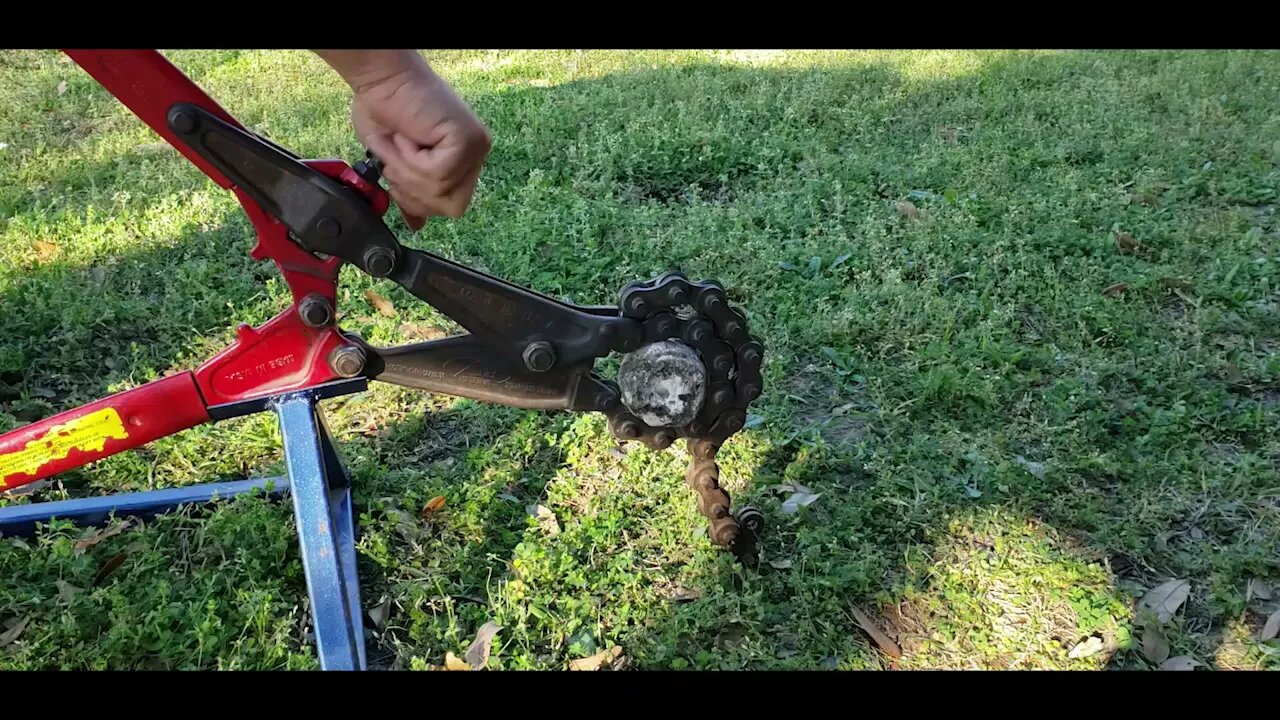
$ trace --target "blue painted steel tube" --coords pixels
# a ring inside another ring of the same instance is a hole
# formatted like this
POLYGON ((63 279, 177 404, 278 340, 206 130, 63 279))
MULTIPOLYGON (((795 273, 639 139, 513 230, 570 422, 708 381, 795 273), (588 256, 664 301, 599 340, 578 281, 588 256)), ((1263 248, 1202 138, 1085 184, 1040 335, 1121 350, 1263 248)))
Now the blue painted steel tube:
POLYGON ((13 536, 32 536, 40 523, 46 523, 53 519, 67 520, 82 525, 103 525, 113 516, 147 518, 191 504, 209 502, 216 499, 227 499, 256 490, 263 490, 274 496, 282 495, 289 490, 289 481, 283 477, 192 485, 185 487, 105 496, 19 505, 0 508, 0 533, 13 536))
POLYGON ((321 668, 325 670, 364 670, 364 640, 353 544, 353 523, 349 494, 341 468, 331 468, 326 460, 326 445, 317 416, 316 399, 305 392, 281 397, 274 407, 281 427, 285 459, 297 524, 299 541, 311 604, 315 636, 321 668), (330 490, 330 479, 342 487, 330 490), (336 502, 331 505, 331 495, 337 495, 336 502))

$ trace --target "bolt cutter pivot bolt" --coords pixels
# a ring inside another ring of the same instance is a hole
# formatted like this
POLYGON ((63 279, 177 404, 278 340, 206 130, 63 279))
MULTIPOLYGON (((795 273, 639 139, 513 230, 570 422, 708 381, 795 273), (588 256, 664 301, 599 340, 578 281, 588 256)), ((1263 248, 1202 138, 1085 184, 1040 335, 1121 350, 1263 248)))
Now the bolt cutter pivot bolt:
POLYGON ((534 372, 546 372, 554 366, 556 358, 552 347, 548 342, 541 341, 530 344, 523 353, 523 359, 527 368, 534 372))
POLYGON ((305 297, 299 305, 298 312, 304 324, 313 328, 318 328, 329 324, 333 318, 333 308, 327 299, 319 295, 312 294, 305 297))
POLYGON ((373 276, 379 278, 388 276, 395 268, 395 258, 393 253, 390 249, 383 247, 374 247, 366 252, 363 259, 368 273, 373 276))
POLYGON ((183 134, 187 134, 196 130, 199 125, 198 118, 191 113, 183 109, 175 109, 170 111, 168 119, 171 127, 178 132, 183 134))
POLYGON ((340 376, 348 378, 358 375, 364 368, 366 357, 363 348, 356 345, 344 345, 333 350, 329 357, 329 363, 332 370, 340 376))

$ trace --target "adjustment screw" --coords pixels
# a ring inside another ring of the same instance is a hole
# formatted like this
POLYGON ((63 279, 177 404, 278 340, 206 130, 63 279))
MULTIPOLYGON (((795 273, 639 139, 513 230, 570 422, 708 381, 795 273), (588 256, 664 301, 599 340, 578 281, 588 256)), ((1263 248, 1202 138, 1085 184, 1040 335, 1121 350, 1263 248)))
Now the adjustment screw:
POLYGON ((357 375, 363 370, 366 357, 362 347, 352 344, 337 347, 329 356, 329 363, 332 370, 340 376, 349 378, 357 375))
POLYGON ((643 298, 639 295, 635 295, 626 303, 630 314, 642 316, 646 314, 647 304, 643 298))
POLYGON ((685 303, 687 299, 687 294, 682 286, 677 284, 670 287, 666 293, 666 298, 671 304, 678 305, 685 303))
POLYGON ((390 249, 383 247, 374 247, 366 252, 363 259, 367 272, 374 277, 386 277, 395 269, 395 257, 390 249))
POLYGON ((332 239, 337 238, 341 233, 342 229, 340 223, 335 219, 331 217, 323 217, 316 224, 316 229, 325 236, 332 239))
POLYGON ((304 324, 313 328, 318 328, 329 324, 333 316, 333 310, 328 300, 320 295, 312 294, 305 297, 299 305, 298 312, 304 324))
POLYGON ((184 134, 190 133, 197 129, 198 125, 198 118, 187 110, 179 109, 172 112, 169 117, 169 121, 172 128, 178 132, 184 134))
POLYGON ((675 433, 669 430, 662 430, 655 435, 654 442, 655 447, 660 450, 670 447, 676 439, 675 433))
POLYGON ((545 372, 553 367, 556 359, 554 351, 549 343, 542 341, 532 343, 524 350, 523 357, 526 367, 532 372, 545 372))

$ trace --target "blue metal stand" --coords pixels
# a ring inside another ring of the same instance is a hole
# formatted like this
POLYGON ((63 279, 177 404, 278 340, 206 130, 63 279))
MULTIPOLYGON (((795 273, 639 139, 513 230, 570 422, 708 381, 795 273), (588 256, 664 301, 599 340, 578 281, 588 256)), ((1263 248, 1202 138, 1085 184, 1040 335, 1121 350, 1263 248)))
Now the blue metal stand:
POLYGON ((61 518, 85 525, 102 525, 113 516, 149 517, 187 505, 229 498, 259 489, 275 496, 291 494, 311 608, 317 652, 322 670, 366 670, 366 656, 355 548, 355 524, 349 479, 317 402, 322 399, 364 391, 368 382, 359 378, 265 399, 211 408, 210 415, 217 420, 270 410, 276 412, 282 434, 286 477, 203 484, 188 487, 0 508, 0 532, 6 535, 33 535, 39 523, 61 518))

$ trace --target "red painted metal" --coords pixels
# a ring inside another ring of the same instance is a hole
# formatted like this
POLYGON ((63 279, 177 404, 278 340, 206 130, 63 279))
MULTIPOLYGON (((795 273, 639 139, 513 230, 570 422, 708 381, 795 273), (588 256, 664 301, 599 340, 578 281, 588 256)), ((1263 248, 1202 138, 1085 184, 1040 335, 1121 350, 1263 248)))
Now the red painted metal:
MULTIPOLYGON (((291 240, 287 228, 270 215, 223 174, 176 138, 167 126, 167 110, 178 101, 196 104, 238 127, 244 127, 156 50, 68 50, 64 51, 107 90, 214 181, 235 194, 259 236, 250 255, 258 261, 270 259, 280 271, 294 298, 291 306, 260 327, 239 326, 236 342, 193 371, 135 388, 0 435, 0 490, 21 486, 209 421, 208 407, 298 390, 338 379, 327 364, 328 354, 344 340, 334 326, 313 329, 303 323, 296 308, 309 294, 324 297, 337 311, 336 284, 342 260, 316 257, 291 240)), ((356 190, 382 215, 390 206, 386 190, 363 179, 343 160, 312 160, 306 164, 356 190)))
POLYGON ((209 421, 207 408, 189 371, 134 388, 56 415, 0 436, 0 490, 12 489, 147 443, 209 421))
POLYGON ((244 127, 213 100, 198 86, 160 53, 154 50, 68 50, 63 51, 115 97, 145 122, 167 142, 176 148, 203 172, 225 189, 232 188, 232 182, 211 164, 180 142, 167 126, 167 112, 172 105, 179 102, 192 103, 239 127, 244 127))

